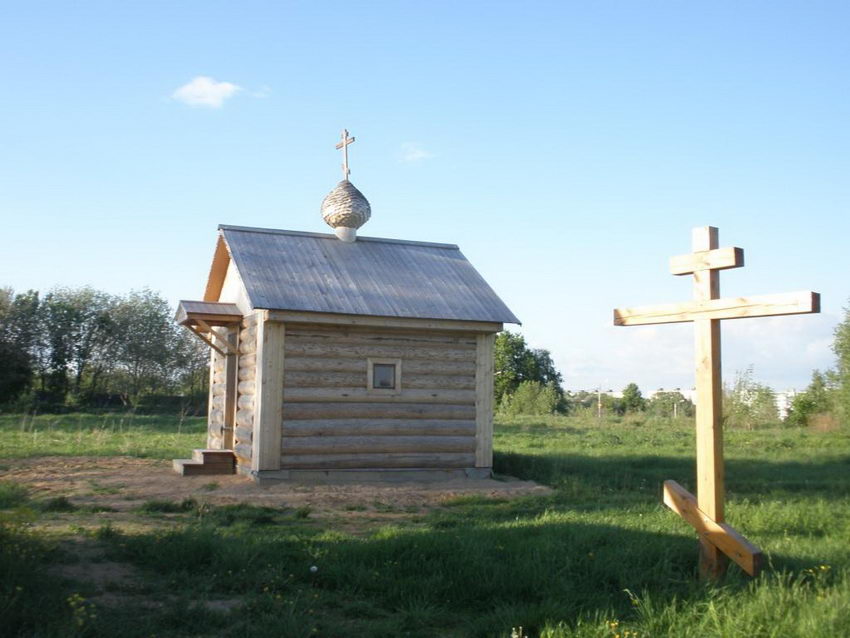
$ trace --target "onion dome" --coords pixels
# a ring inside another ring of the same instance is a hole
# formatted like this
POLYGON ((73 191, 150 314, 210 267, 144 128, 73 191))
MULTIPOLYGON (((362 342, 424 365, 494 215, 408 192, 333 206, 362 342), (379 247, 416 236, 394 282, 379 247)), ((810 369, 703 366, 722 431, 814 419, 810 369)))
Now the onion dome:
POLYGON ((324 220, 332 228, 339 239, 346 242, 353 242, 356 238, 356 231, 371 218, 371 208, 369 202, 361 192, 345 178, 324 198, 321 207, 321 213, 324 220))

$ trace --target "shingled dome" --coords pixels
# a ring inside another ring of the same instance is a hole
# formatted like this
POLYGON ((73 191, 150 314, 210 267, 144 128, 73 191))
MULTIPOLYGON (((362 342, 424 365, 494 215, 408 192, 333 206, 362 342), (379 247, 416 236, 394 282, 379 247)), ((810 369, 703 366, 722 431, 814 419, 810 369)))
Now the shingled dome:
POLYGON ((341 181, 324 199, 321 206, 322 217, 327 224, 333 228, 336 235, 342 240, 348 242, 354 241, 356 236, 356 230, 368 221, 371 215, 371 207, 364 195, 352 184, 347 179, 341 181))

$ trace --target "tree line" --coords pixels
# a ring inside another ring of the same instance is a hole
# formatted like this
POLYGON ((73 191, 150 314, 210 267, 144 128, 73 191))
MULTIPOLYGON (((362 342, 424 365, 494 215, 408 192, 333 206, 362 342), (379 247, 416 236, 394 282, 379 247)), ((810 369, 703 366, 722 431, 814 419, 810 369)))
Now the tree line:
POLYGON ((122 295, 114 295, 90 288, 55 288, 44 294, 34 290, 18 293, 8 287, 0 288, 0 402, 24 409, 54 409, 62 407, 139 407, 145 404, 156 410, 157 404, 170 408, 180 404, 203 408, 208 380, 208 348, 173 321, 174 311, 160 294, 146 289, 122 295))

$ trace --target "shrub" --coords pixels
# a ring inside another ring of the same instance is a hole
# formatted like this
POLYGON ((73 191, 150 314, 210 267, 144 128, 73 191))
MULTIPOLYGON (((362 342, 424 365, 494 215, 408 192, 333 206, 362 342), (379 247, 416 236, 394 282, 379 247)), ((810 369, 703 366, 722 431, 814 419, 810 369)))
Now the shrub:
POLYGON ((502 414, 513 416, 518 415, 545 415, 554 414, 562 409, 563 399, 558 392, 555 384, 551 382, 546 384, 532 381, 524 381, 517 387, 516 391, 504 398, 499 408, 502 414))

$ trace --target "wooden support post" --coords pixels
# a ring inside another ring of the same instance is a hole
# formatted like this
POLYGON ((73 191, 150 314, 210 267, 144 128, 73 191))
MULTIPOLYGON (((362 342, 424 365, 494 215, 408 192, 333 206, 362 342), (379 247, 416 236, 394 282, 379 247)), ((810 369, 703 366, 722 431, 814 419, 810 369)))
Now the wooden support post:
POLYGON ((268 311, 260 310, 258 314, 257 330, 256 371, 256 392, 254 400, 254 428, 252 458, 252 471, 271 470, 279 470, 281 462, 281 448, 284 378, 284 352, 285 324, 268 320, 268 311))
POLYGON ((233 450, 234 440, 235 416, 237 408, 238 362, 238 342, 239 326, 226 328, 226 333, 223 338, 229 346, 227 355, 225 357, 225 376, 226 382, 224 412, 223 449, 233 450))
POLYGON ((481 468, 491 468, 493 463, 493 414, 494 392, 494 356, 495 334, 482 334, 477 336, 475 405, 476 409, 476 459, 475 466, 481 468))
POLYGON ((672 480, 665 483, 665 503, 694 526, 700 534, 700 573, 705 578, 718 579, 726 572, 729 556, 755 577, 760 567, 760 551, 725 523, 724 503, 725 497, 723 448, 720 320, 753 317, 820 312, 820 295, 811 291, 758 297, 720 299, 719 270, 740 267, 744 264, 743 250, 739 248, 719 248, 717 227, 694 228, 692 239, 693 254, 675 257, 670 260, 671 272, 676 275, 693 274, 695 299, 691 302, 614 310, 614 324, 623 326, 683 322, 694 322, 695 332, 697 497, 693 497, 672 480))

